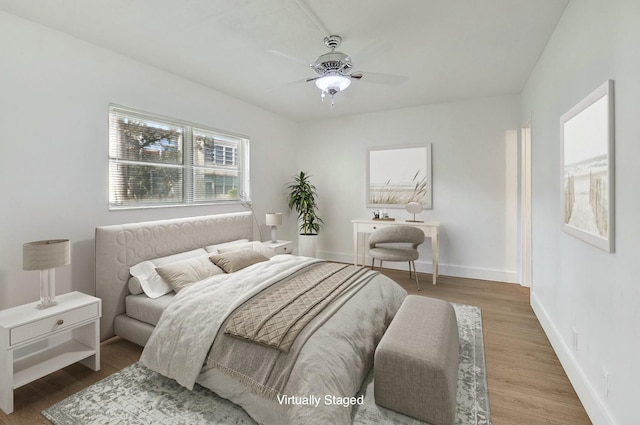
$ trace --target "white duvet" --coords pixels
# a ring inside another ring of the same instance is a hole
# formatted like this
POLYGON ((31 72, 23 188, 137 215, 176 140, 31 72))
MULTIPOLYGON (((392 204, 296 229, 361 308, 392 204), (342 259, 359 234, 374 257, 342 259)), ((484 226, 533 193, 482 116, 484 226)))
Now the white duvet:
POLYGON ((260 424, 351 424, 351 405, 347 402, 358 390, 372 365, 375 347, 406 295, 406 291, 384 275, 377 275, 353 296, 305 342, 281 396, 271 400, 251 391, 251 387, 220 369, 205 367, 208 351, 220 327, 227 315, 255 293, 310 263, 319 260, 288 255, 281 255, 234 273, 214 276, 182 290, 164 312, 142 354, 141 362, 149 368, 173 379, 189 389, 197 382, 244 408, 260 424))

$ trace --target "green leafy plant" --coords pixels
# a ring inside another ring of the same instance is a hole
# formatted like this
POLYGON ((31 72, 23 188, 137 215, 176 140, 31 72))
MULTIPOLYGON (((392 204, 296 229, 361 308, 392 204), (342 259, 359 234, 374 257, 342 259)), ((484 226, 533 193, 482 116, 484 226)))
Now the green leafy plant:
POLYGON ((289 209, 297 212, 300 225, 299 229, 302 235, 312 235, 317 234, 323 223, 322 219, 318 217, 316 200, 317 194, 315 186, 309 182, 310 175, 302 170, 299 175, 293 177, 293 181, 287 186, 288 198, 288 203, 289 209))

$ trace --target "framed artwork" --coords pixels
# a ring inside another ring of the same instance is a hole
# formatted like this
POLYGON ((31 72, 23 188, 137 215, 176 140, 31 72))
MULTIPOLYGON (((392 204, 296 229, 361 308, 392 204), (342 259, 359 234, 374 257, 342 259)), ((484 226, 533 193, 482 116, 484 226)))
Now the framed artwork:
POLYGON ((404 208, 408 202, 417 202, 427 209, 432 209, 432 182, 431 159, 431 144, 425 145, 369 148, 367 154, 367 207, 398 208, 404 208))
POLYGON ((569 234, 608 252, 614 252, 614 103, 613 80, 608 80, 560 118, 561 136, 562 194, 561 208, 562 230, 569 234))

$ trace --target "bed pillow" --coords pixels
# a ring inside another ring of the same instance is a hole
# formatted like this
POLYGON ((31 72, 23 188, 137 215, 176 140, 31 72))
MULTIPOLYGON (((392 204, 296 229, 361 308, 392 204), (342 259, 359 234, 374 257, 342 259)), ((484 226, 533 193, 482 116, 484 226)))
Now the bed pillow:
POLYGON ((188 286, 194 283, 215 275, 224 273, 224 271, 209 260, 209 254, 206 255, 179 261, 156 267, 157 272, 171 287, 176 293, 188 286))
POLYGON ((268 249, 259 241, 251 241, 247 242, 234 244, 228 246, 222 247, 217 250, 219 254, 224 253, 246 249, 252 249, 268 258, 273 256, 273 251, 268 249))
POLYGON ((138 279, 143 290, 146 295, 151 298, 157 298, 172 291, 171 287, 156 271, 156 267, 190 258, 206 255, 207 251, 202 248, 141 262, 135 265, 130 268, 130 274, 138 279))
POLYGON ((249 240, 247 239, 237 239, 239 240, 235 240, 231 241, 207 246, 204 248, 207 252, 217 254, 219 249, 223 249, 230 246, 249 242, 249 240))
POLYGON ((211 261, 227 273, 231 273, 237 271, 254 264, 265 261, 268 261, 268 258, 252 249, 244 249, 240 250, 225 253, 217 254, 210 256, 211 261))
POLYGON ((131 276, 128 281, 128 285, 129 293, 133 295, 138 295, 143 293, 144 292, 141 285, 140 280, 136 277, 131 276))

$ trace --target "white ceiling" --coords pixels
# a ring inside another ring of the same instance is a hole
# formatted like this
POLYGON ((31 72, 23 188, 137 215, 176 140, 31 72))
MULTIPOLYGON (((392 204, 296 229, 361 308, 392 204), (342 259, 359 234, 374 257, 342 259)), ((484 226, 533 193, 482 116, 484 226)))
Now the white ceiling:
POLYGON ((308 66, 318 55, 328 52, 323 43, 324 34, 293 0, 0 0, 0 10, 34 21, 178 75, 294 120, 301 121, 477 97, 519 93, 527 79, 566 5, 567 0, 303 0, 329 32, 342 35, 344 41, 338 50, 351 55, 357 70, 406 76, 408 80, 397 86, 375 84, 366 80, 354 81, 349 89, 337 95, 333 111, 327 101, 321 103, 319 90, 311 83, 287 84, 316 75, 308 66), (273 49, 302 61, 298 62, 267 52, 273 49))

